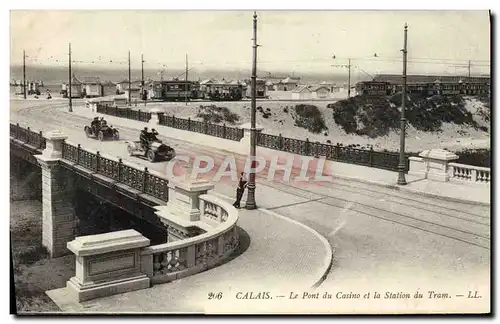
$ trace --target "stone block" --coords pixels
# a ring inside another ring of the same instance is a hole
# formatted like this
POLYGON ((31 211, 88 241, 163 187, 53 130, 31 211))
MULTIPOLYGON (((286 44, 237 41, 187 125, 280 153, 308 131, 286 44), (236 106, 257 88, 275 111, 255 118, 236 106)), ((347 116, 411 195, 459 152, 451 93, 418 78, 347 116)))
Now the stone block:
POLYGON ((452 161, 458 159, 457 155, 451 152, 441 149, 434 149, 430 150, 427 150, 420 153, 419 157, 423 158, 426 171, 427 172, 426 177, 427 179, 437 181, 444 182, 449 181, 448 164, 452 161))
POLYGON ((409 158, 410 162, 410 168, 408 174, 414 176, 425 178, 427 177, 427 167, 425 163, 424 158, 418 157, 411 157, 409 158))
POLYGON ((141 258, 141 248, 148 246, 151 242, 135 230, 126 230, 96 235, 78 237, 67 245, 68 249, 72 251, 77 257, 76 264, 76 275, 67 282, 67 286, 74 298, 79 301, 84 301, 92 299, 150 287, 150 278, 142 271, 149 266, 141 264, 149 260, 141 258))

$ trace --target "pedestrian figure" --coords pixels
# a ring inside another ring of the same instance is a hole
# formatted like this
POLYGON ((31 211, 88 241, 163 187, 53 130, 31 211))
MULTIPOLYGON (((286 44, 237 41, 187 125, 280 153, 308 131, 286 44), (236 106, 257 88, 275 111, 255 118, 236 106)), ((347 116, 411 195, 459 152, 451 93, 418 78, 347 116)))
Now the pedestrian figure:
POLYGON ((240 202, 242 198, 244 191, 247 185, 247 181, 245 176, 243 172, 242 172, 239 179, 237 188, 236 193, 236 200, 234 204, 232 205, 236 208, 240 208, 240 202))

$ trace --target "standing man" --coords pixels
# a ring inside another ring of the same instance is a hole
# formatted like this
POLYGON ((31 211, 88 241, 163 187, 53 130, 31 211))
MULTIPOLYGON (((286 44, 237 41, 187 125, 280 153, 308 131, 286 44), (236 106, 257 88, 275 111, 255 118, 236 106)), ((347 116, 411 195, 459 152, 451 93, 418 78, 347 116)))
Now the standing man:
POLYGON ((247 180, 243 172, 240 175, 240 179, 239 179, 237 188, 236 193, 236 200, 234 204, 232 205, 236 208, 240 208, 240 202, 242 198, 244 191, 247 185, 247 180))

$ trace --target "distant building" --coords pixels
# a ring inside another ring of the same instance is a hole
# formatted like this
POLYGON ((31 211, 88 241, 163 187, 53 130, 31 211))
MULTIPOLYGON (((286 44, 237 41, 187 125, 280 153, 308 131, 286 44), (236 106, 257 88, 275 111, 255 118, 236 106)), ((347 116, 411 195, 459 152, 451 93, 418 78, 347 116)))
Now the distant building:
MULTIPOLYGON (((74 98, 82 98, 82 84, 79 79, 78 79, 73 75, 72 79, 71 80, 71 97, 74 98)), ((67 87, 67 90, 69 90, 69 87, 67 87)), ((69 93, 67 93, 67 96, 69 96, 69 93)))
MULTIPOLYGON (((126 79, 122 81, 117 83, 116 85, 116 89, 120 95, 126 93, 129 88, 129 81, 126 79)), ((135 80, 137 81, 133 81, 130 83, 130 87, 133 93, 134 92, 140 91, 141 87, 141 83, 140 79, 139 81, 135 80)))
POLYGON ((312 92, 310 88, 308 86, 304 85, 299 85, 301 86, 297 86, 293 91, 292 89, 292 100, 303 100, 312 99, 312 92))
POLYGON ((329 98, 330 96, 330 90, 328 86, 322 85, 316 85, 318 86, 313 86, 309 87, 313 99, 320 99, 329 98))
POLYGON ((275 84, 275 90, 278 91, 291 91, 295 89, 299 84, 300 82, 300 78, 296 77, 288 77, 275 84))
POLYGON ((355 88, 357 96, 358 95, 363 95, 384 96, 390 94, 391 90, 390 89, 390 84, 391 83, 387 82, 367 81, 364 81, 356 83, 355 88))
MULTIPOLYGON (((266 98, 268 97, 267 93, 266 80, 262 79, 256 79, 256 98, 266 98)), ((251 81, 249 80, 245 80, 245 84, 247 84, 246 93, 246 97, 250 98, 251 96, 251 81)))
MULTIPOLYGON (((407 75, 407 91, 410 93, 424 93, 427 95, 444 95, 463 94, 468 95, 489 94, 491 91, 491 80, 489 76, 477 76, 473 77, 459 76, 420 75, 419 75, 407 75)), ((401 75, 377 75, 372 82, 387 82, 388 93, 394 93, 398 91, 401 91, 403 80, 401 75)))
POLYGON ((108 96, 115 95, 116 93, 116 84, 110 81, 108 81, 102 84, 102 95, 104 96, 108 96))
POLYGON ((82 95, 85 97, 99 97, 103 95, 103 91, 101 82, 99 77, 82 77, 80 80, 81 85, 82 89, 82 95))

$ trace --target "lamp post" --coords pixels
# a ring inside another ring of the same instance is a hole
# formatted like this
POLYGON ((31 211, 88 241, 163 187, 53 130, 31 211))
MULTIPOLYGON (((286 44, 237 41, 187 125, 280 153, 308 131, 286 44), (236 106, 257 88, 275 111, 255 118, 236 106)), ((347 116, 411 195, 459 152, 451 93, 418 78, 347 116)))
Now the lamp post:
POLYGON ((246 209, 255 209, 257 208, 255 200, 255 186, 256 144, 256 84, 257 46, 257 15, 254 11, 253 20, 253 58, 252 65, 251 88, 251 128, 250 147, 251 169, 249 175, 248 188, 248 192, 246 204, 246 209))
POLYGON ((407 183, 405 177, 406 166, 405 161, 405 128, 406 124, 405 113, 406 98, 407 76, 407 31, 408 27, 405 23, 404 30, 404 47, 402 51, 403 53, 403 73, 402 80, 403 78, 402 95, 401 113, 400 147, 400 152, 398 168, 398 176, 397 185, 406 185, 407 183))
POLYGON ((69 73, 68 77, 69 79, 69 83, 68 81, 69 88, 67 91, 67 93, 69 97, 69 112, 73 112, 72 103, 72 75, 71 62, 71 43, 69 43, 69 73))

